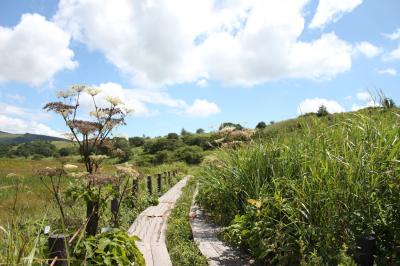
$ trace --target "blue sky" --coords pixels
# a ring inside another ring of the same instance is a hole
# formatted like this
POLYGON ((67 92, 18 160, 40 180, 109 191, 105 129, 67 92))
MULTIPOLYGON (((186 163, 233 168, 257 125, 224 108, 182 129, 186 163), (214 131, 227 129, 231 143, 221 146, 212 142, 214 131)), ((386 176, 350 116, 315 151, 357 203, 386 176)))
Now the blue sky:
POLYGON ((0 130, 16 133, 26 132, 59 135, 66 130, 60 118, 42 111, 42 106, 47 102, 56 100, 55 93, 74 84, 85 84, 103 89, 99 97, 112 94, 118 96, 135 112, 127 121, 127 126, 119 129, 117 134, 130 136, 143 134, 151 136, 163 135, 169 132, 179 132, 183 128, 193 131, 199 128, 215 130, 221 122, 230 121, 253 127, 260 121, 277 121, 295 117, 302 113, 316 110, 323 103, 330 112, 350 111, 375 104, 366 91, 374 91, 381 88, 387 96, 400 103, 399 81, 400 73, 400 2, 396 0, 375 1, 371 0, 268 1, 256 0, 156 0, 130 1, 126 0, 106 1, 91 0, 81 1, 75 0, 49 1, 41 0, 9 1, 5 0, 0 3, 0 130))

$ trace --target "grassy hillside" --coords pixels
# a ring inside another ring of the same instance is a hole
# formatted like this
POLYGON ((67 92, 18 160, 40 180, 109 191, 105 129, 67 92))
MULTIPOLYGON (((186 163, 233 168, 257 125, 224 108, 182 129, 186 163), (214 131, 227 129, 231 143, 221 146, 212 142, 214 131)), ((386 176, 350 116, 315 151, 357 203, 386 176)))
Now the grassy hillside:
POLYGON ((5 132, 0 131, 0 144, 15 144, 28 142, 40 140, 43 141, 65 141, 65 139, 50 136, 25 133, 27 134, 13 134, 5 132))
POLYGON ((371 237, 375 239, 377 248, 375 253, 377 265, 400 265, 400 227, 400 169, 399 165, 400 143, 400 109, 371 108, 355 112, 323 116, 309 115, 271 125, 257 131, 255 141, 242 147, 217 151, 212 158, 206 159, 201 177, 201 187, 198 200, 212 215, 216 221, 228 227, 224 233, 225 239, 246 250, 258 260, 268 265, 353 265, 358 253, 357 242, 364 237, 371 237))

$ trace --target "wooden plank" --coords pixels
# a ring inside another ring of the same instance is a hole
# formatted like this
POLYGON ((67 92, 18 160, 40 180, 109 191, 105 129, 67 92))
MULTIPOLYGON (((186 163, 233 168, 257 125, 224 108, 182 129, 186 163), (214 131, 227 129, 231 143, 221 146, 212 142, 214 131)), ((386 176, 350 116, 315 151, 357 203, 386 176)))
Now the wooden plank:
POLYGON ((182 192, 182 188, 187 184, 188 177, 185 177, 175 185, 159 199, 159 204, 156 206, 152 206, 143 211, 136 219, 129 229, 128 232, 129 235, 135 235, 139 237, 141 241, 136 241, 137 246, 143 255, 147 266, 172 266, 171 260, 165 242, 165 233, 168 217, 176 201, 180 196, 182 192))
POLYGON ((224 265, 222 266, 244 265, 242 266, 250 265, 254 265, 254 261, 250 259, 250 257, 239 250, 234 248, 219 240, 217 236, 221 229, 209 220, 206 214, 194 201, 198 191, 198 185, 193 198, 190 214, 190 222, 194 241, 198 246, 201 253, 207 258, 209 265, 215 266, 224 265))

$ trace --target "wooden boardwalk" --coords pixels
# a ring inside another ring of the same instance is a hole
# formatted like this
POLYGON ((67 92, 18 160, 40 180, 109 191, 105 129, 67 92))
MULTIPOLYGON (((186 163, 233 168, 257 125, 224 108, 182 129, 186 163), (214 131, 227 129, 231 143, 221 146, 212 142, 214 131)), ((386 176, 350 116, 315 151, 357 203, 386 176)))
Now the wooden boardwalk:
POLYGON ((136 241, 137 246, 143 255, 147 266, 168 266, 172 265, 165 241, 165 233, 168 217, 172 208, 173 208, 176 201, 180 196, 182 192, 182 188, 187 184, 188 177, 185 177, 176 184, 168 191, 164 195, 159 198, 159 204, 156 206, 152 206, 143 211, 137 218, 128 230, 129 235, 137 235, 142 241, 136 241))
POLYGON ((221 229, 216 225, 210 221, 204 211, 195 203, 195 199, 198 190, 198 186, 194 195, 190 213, 190 218, 192 231, 194 240, 198 246, 201 252, 207 259, 210 266, 222 265, 226 266, 247 265, 254 265, 253 261, 249 257, 238 250, 229 246, 224 242, 219 240, 217 236, 221 229))

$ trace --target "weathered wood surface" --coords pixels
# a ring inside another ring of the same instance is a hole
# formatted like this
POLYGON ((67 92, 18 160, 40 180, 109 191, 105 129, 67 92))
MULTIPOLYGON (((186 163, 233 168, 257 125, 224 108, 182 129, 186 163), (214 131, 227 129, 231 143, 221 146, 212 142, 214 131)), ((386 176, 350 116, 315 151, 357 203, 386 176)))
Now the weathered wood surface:
POLYGON ((254 265, 253 261, 245 254, 244 254, 239 250, 229 246, 218 238, 217 236, 221 230, 221 228, 211 222, 207 215, 195 202, 195 198, 199 187, 197 187, 194 195, 190 212, 190 221, 194 240, 198 246, 200 251, 206 258, 211 266, 224 265, 228 266, 245 265, 254 265))
POLYGON ((172 265, 167 249, 165 241, 165 231, 168 217, 175 203, 182 193, 182 188, 187 184, 188 177, 185 177, 176 184, 168 191, 164 195, 159 198, 159 204, 156 206, 152 206, 143 211, 137 218, 128 230, 129 235, 137 235, 142 241, 136 241, 137 246, 144 256, 147 266, 167 266, 172 265))

